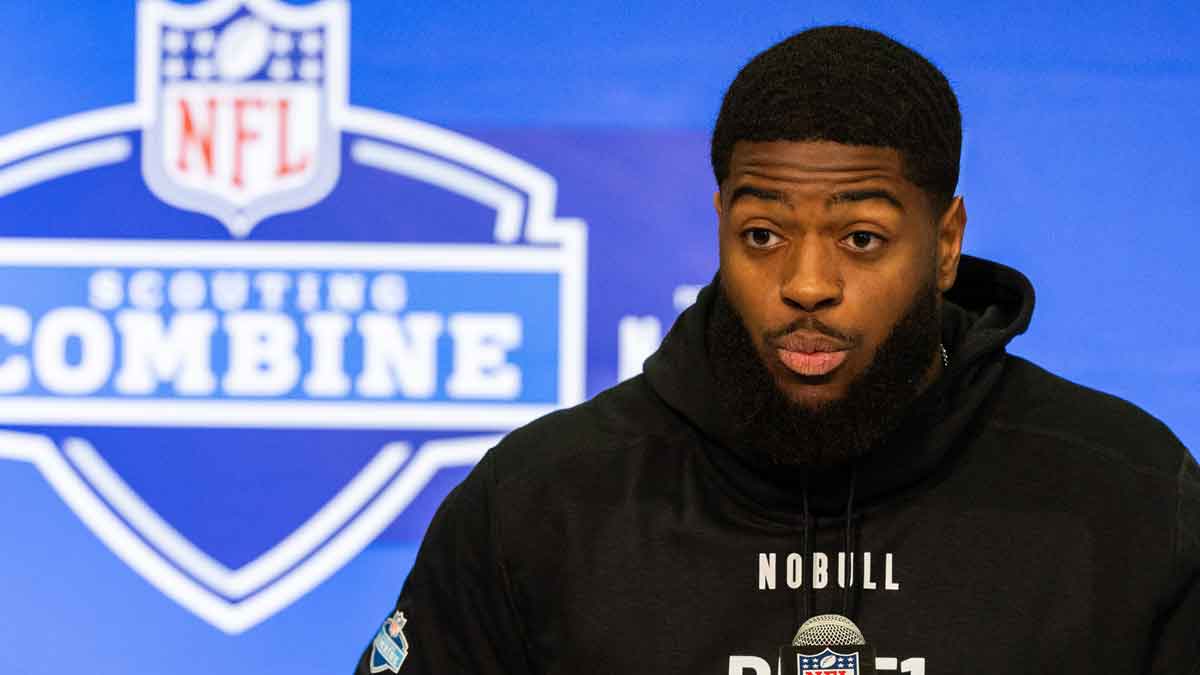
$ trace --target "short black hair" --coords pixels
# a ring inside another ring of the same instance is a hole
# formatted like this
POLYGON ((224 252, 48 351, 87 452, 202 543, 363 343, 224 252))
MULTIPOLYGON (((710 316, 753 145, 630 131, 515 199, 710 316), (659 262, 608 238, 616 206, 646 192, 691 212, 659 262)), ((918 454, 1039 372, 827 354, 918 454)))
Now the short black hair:
POLYGON ((957 184, 962 137, 961 117, 956 97, 943 73, 919 53, 877 31, 853 26, 823 26, 802 31, 768 48, 743 67, 726 92, 712 135, 710 161, 719 187, 728 176, 731 156, 737 141, 831 141, 845 144, 893 148, 901 154, 906 178, 925 191, 939 214, 950 205, 957 184))

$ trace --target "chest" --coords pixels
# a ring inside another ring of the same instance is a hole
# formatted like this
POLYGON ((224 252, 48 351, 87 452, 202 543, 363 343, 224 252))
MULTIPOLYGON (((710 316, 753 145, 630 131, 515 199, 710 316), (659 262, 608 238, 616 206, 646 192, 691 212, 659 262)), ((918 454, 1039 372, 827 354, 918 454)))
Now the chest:
POLYGON ((901 517, 865 518, 852 524, 848 551, 845 528, 817 529, 806 551, 799 529, 755 528, 661 512, 595 518, 585 529, 563 528, 546 553, 516 567, 518 598, 528 622, 531 646, 545 672, 699 673, 772 674, 776 653, 809 614, 832 612, 852 616, 876 650, 880 672, 1096 672, 1120 662, 1132 668, 1146 641, 1152 613, 1141 586, 1137 556, 1108 546, 1107 534, 1074 516, 1046 512, 920 511, 901 517))

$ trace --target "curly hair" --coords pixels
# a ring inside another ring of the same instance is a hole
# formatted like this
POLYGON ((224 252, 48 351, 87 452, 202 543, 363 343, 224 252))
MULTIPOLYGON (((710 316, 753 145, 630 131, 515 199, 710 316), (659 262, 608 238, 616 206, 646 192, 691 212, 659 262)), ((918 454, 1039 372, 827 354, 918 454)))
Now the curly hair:
POLYGON ((831 141, 845 144, 892 148, 901 153, 906 178, 929 194, 933 206, 941 213, 952 200, 958 179, 962 137, 960 112, 955 94, 943 73, 920 54, 879 32, 854 26, 823 26, 797 33, 759 54, 743 67, 727 90, 711 138, 711 163, 718 186, 727 178, 734 145, 739 141, 831 141))

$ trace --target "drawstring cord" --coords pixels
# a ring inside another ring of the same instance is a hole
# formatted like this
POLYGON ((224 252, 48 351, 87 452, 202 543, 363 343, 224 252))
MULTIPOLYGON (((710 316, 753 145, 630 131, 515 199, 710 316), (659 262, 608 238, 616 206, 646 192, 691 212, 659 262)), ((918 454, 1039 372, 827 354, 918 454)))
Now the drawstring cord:
MULTIPOLYGON (((807 479, 802 490, 802 501, 803 507, 799 543, 801 560, 806 562, 808 555, 808 532, 810 527, 807 503, 807 479)), ((811 616, 808 604, 809 599, 802 586, 799 591, 791 594, 796 621, 796 626, 800 625, 811 616)), ((803 584, 803 579, 801 574, 801 584, 803 584)))
MULTIPOLYGON (((802 565, 811 566, 812 555, 813 551, 810 542, 810 535, 816 536, 812 531, 814 527, 811 522, 812 516, 809 506, 808 495, 808 479, 806 475, 802 496, 804 516, 802 538, 802 565)), ((814 615, 815 603, 815 593, 811 581, 807 584, 802 583, 804 599, 804 616, 802 620, 806 620, 814 615)))
MULTIPOLYGON (((846 506, 843 551, 849 571, 844 578, 841 603, 843 616, 851 617, 852 587, 854 582, 853 527, 853 511, 857 478, 857 467, 852 464, 851 469, 846 506)), ((807 476, 802 491, 802 504, 803 514, 801 536, 801 559, 805 565, 812 566, 814 531, 815 527, 809 503, 808 482, 807 476)), ((812 617, 815 611, 815 589, 812 584, 810 575, 810 583, 803 585, 803 608, 797 607, 803 615, 797 618, 798 624, 812 617)))
MULTIPOLYGON (((855 494, 857 467, 852 464, 849 484, 846 510, 845 527, 844 555, 851 570, 853 570, 852 535, 853 511, 853 505, 855 494)), ((842 615, 851 618, 851 587, 853 583, 853 571, 846 576, 843 588, 842 615)))

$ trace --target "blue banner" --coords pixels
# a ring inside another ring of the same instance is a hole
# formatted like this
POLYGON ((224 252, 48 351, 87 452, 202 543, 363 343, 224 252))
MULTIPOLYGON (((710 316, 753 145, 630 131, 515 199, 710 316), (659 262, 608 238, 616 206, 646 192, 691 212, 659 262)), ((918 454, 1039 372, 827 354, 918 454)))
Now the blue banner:
POLYGON ((1190 448, 1200 447, 1200 320, 1193 307, 1200 279, 1184 262, 1200 241, 1194 222, 1200 196, 1191 181, 1200 17, 1188 9, 1144 8, 1104 19, 1046 6, 1034 17, 938 2, 920 9, 778 7, 730 14, 730 7, 432 7, 384 1, 144 0, 134 3, 10 3, 0 7, 6 105, 0 111, 0 595, 10 622, 0 633, 0 664, 5 672, 58 673, 64 661, 93 673, 346 672, 375 635, 388 642, 392 662, 404 659, 403 616, 381 629, 433 512, 446 493, 505 432, 553 410, 576 404, 634 374, 717 266, 707 135, 724 87, 747 58, 793 30, 823 21, 875 26, 920 49, 946 70, 961 98, 967 132, 961 186, 970 216, 965 251, 1021 268, 1039 291, 1033 326, 1011 349, 1060 374, 1132 400, 1168 423, 1190 448), (63 654, 63 623, 74 628, 63 654), (944 28, 951 9, 961 30, 944 28))

